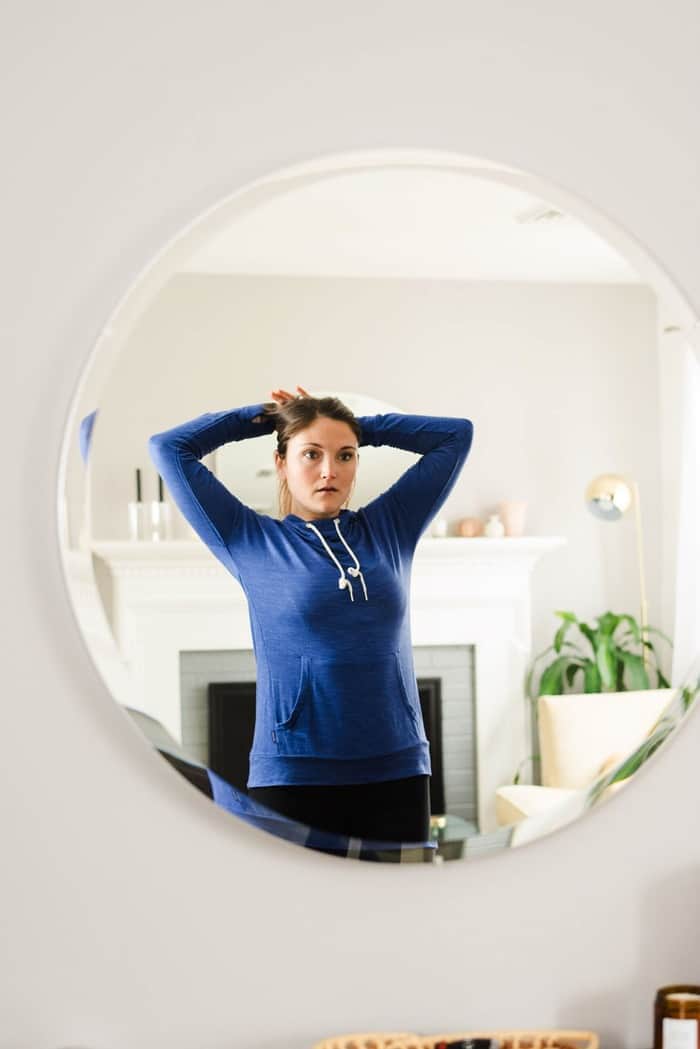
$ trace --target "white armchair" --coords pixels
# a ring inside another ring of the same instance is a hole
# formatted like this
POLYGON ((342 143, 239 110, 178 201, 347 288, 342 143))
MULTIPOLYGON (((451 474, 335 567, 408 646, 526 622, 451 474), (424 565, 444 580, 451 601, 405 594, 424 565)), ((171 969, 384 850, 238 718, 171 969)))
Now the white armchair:
POLYGON ((500 826, 516 823, 528 816, 540 814, 587 789, 602 774, 610 770, 638 746, 649 733, 674 695, 674 688, 634 691, 540 696, 537 701, 542 786, 522 784, 502 786, 496 792, 496 817, 500 826))

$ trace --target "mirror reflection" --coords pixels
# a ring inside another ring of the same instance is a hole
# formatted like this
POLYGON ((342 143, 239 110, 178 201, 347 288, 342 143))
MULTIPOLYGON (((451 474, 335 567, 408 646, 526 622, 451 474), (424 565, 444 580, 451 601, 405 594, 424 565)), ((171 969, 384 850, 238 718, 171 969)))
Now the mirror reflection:
POLYGON ((663 456, 677 391, 665 382, 658 298, 613 249, 580 223, 530 193, 482 175, 396 165, 294 183, 226 221, 175 266, 120 333, 114 324, 99 380, 84 382, 70 436, 61 522, 68 586, 89 648, 116 698, 169 764, 216 803, 251 824, 323 852, 387 861, 456 859, 523 843, 567 822, 626 783, 692 704, 698 680, 674 664, 676 518, 663 509, 682 484, 679 457, 663 456), (612 475, 634 493, 626 515, 619 502, 622 487, 599 482, 612 475))

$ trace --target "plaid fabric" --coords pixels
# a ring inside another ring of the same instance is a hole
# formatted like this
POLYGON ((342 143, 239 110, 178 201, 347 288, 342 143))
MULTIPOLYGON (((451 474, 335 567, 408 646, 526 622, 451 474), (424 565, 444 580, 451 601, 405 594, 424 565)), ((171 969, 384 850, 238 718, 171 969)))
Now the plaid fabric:
POLYGON ((434 841, 422 842, 398 842, 353 838, 316 829, 287 818, 262 805, 228 783, 211 770, 206 769, 211 784, 214 802, 251 825, 299 845, 338 856, 369 861, 402 863, 415 862, 433 862, 437 851, 437 845, 434 841))
POLYGON ((437 853, 437 844, 432 841, 415 843, 387 842, 353 838, 319 830, 289 819, 258 803, 223 779, 206 766, 191 759, 155 718, 133 708, 125 707, 127 713, 161 755, 198 789, 213 799, 214 803, 251 825, 299 845, 338 856, 380 862, 433 862, 437 853))
POLYGON ((460 833, 446 836, 447 840, 432 840, 424 842, 389 842, 355 838, 329 833, 291 820, 265 807, 228 783, 206 766, 191 759, 162 726, 152 716, 125 706, 126 711, 159 753, 188 780, 220 806, 251 825, 299 845, 342 857, 378 862, 409 863, 434 863, 446 859, 467 859, 481 854, 510 847, 513 827, 502 828, 488 835, 477 834, 476 828, 465 825, 460 833))

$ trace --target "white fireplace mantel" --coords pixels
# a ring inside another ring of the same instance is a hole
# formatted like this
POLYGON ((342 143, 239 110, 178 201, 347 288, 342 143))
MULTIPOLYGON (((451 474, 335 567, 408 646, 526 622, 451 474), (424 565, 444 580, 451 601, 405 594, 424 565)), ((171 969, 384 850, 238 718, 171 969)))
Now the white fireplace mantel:
MULTIPOLYGON (((518 538, 422 538, 415 551, 411 584, 411 625, 413 646, 452 645, 474 646, 479 816, 482 831, 495 828, 494 797, 496 788, 511 781, 515 768, 530 753, 529 720, 522 684, 531 656, 531 573, 541 556, 566 545, 565 538, 535 536, 518 538)), ((132 703, 158 719, 176 738, 181 740, 180 651, 253 650, 247 603, 242 588, 200 541, 182 540, 165 542, 105 541, 92 543, 93 555, 102 560, 111 578, 111 607, 107 610, 119 650, 130 671, 134 689, 132 703)))

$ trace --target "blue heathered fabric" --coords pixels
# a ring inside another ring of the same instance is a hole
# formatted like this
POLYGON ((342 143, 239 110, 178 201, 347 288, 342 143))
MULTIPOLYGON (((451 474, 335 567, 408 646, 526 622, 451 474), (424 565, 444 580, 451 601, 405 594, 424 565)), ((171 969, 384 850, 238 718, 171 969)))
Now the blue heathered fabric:
POLYGON ((223 444, 272 433, 274 428, 261 403, 204 415, 149 438, 149 454, 182 513, 215 556, 240 583, 247 598, 257 668, 255 733, 250 756, 248 787, 296 784, 337 784, 381 781, 432 772, 413 663, 409 603, 411 566, 416 544, 447 498, 470 451, 473 424, 467 419, 391 413, 360 417, 361 445, 390 446, 422 455, 386 491, 357 511, 341 510, 336 518, 311 521, 343 568, 339 571, 316 532, 294 513, 281 520, 253 511, 230 492, 199 460, 223 444), (356 564, 342 539, 357 557, 367 592, 366 598, 359 576, 349 577, 354 599, 338 582, 356 564))

